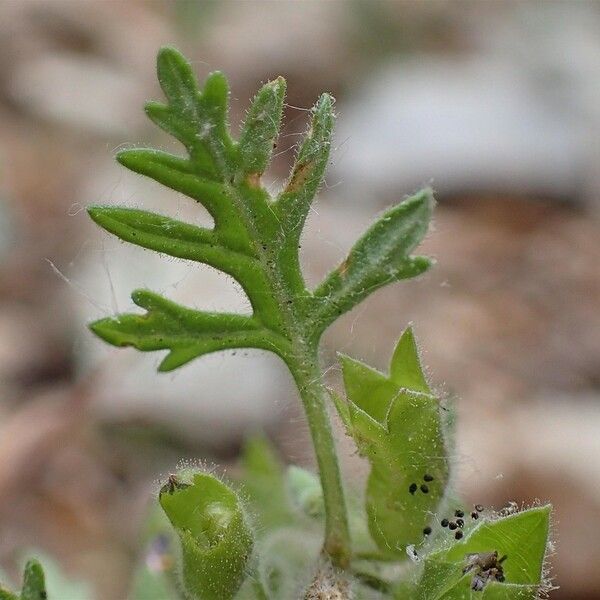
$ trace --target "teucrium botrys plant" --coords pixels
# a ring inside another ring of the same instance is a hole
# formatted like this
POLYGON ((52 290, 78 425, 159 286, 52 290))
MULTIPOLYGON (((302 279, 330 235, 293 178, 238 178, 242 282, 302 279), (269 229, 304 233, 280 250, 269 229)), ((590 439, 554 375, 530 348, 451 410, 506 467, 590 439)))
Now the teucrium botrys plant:
MULTIPOLYGON (((430 189, 424 189, 383 213, 355 244, 344 261, 313 290, 307 288, 300 268, 299 247, 304 224, 328 164, 334 115, 332 96, 323 94, 312 109, 309 128, 298 148, 289 178, 278 195, 269 195, 262 182, 281 124, 286 82, 281 77, 264 85, 253 100, 236 142, 228 130, 228 83, 221 73, 212 73, 200 88, 189 64, 174 48, 163 48, 158 55, 158 77, 167 102, 146 104, 148 117, 185 146, 185 157, 140 147, 119 152, 119 163, 201 203, 215 220, 212 230, 135 208, 93 205, 88 211, 94 222, 123 240, 167 255, 210 265, 238 280, 251 302, 252 315, 204 311, 183 307, 149 290, 134 290, 132 300, 145 311, 101 319, 91 325, 92 332, 115 346, 132 346, 142 351, 167 350, 158 370, 168 372, 202 355, 231 348, 258 348, 276 353, 286 363, 298 386, 314 446, 320 477, 293 466, 286 472, 263 439, 250 441, 243 456, 243 487, 240 495, 214 475, 200 472, 172 475, 160 491, 159 502, 179 541, 181 591, 185 597, 201 600, 309 598, 405 598, 458 600, 480 591, 485 599, 535 598, 541 586, 548 531, 548 508, 540 507, 501 518, 478 514, 449 537, 439 519, 456 508, 449 504, 448 412, 424 376, 412 331, 408 328, 399 341, 387 376, 349 357, 340 357, 347 398, 332 397, 347 431, 371 466, 363 506, 354 494, 346 503, 328 412, 331 397, 325 388, 319 361, 319 340, 327 327, 381 286, 424 273, 432 263, 428 258, 410 255, 427 233, 434 203, 430 189), (396 567, 410 556, 415 563, 401 571, 396 567), (326 529, 319 559, 320 533, 321 524, 326 529)), ((143 599, 152 591, 155 574, 146 573, 133 597, 143 599)), ((170 588, 171 582, 161 582, 161 590, 170 588)))
POLYGON ((305 219, 323 177, 330 151, 333 120, 333 97, 324 93, 313 108, 310 128, 300 146, 289 180, 277 197, 272 198, 261 183, 261 177, 268 164, 281 121, 285 84, 281 77, 262 86, 249 109, 237 143, 231 139, 227 122, 228 88, 222 73, 212 73, 200 90, 188 62, 176 50, 165 48, 158 55, 158 76, 168 104, 149 103, 145 110, 152 120, 183 143, 189 156, 182 158, 154 150, 134 149, 119 152, 118 162, 200 202, 214 218, 214 229, 198 227, 137 209, 96 206, 89 209, 90 216, 102 227, 124 240, 166 254, 205 263, 236 278, 248 296, 254 313, 249 316, 186 309, 147 290, 136 290, 131 297, 147 314, 128 314, 95 322, 91 327, 96 334, 116 346, 130 345, 144 351, 170 350, 158 369, 168 372, 200 355, 229 348, 252 347, 273 351, 286 362, 299 388, 313 440, 323 487, 326 517, 325 550, 337 565, 347 566, 351 552, 344 496, 326 406, 327 400, 318 359, 318 342, 326 327, 373 291, 393 281, 418 275, 430 267, 429 259, 409 256, 427 231, 433 203, 430 190, 425 190, 387 211, 354 246, 346 260, 313 291, 307 289, 300 268, 298 247, 305 219))

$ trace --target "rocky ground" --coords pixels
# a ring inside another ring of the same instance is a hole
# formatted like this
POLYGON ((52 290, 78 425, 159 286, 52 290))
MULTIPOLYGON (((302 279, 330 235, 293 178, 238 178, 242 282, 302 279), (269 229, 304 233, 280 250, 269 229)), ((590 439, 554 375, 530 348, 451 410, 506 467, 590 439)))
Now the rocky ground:
MULTIPOLYGON (((335 325, 326 335, 323 357, 333 386, 338 384, 334 352, 340 349, 383 369, 402 327, 413 321, 431 377, 442 394, 457 398, 456 490, 469 501, 498 506, 508 501, 550 500, 555 506, 557 599, 598 598, 600 543, 592 531, 600 515, 600 251, 597 162, 599 151, 597 8, 582 3, 566 17, 561 4, 461 5, 462 14, 443 3, 308 3, 246 3, 88 2, 5 2, 0 3, 0 503, 0 566, 13 573, 22 548, 38 547, 57 558, 69 575, 90 580, 102 599, 122 598, 137 554, 139 526, 156 483, 181 457, 232 463, 246 431, 267 428, 289 459, 310 463, 306 430, 288 374, 273 357, 243 352, 202 359, 173 376, 154 375, 157 357, 110 349, 94 341, 84 328, 87 320, 128 306, 128 292, 143 284, 191 305, 247 310, 247 303, 230 282, 208 270, 159 258, 109 239, 89 224, 83 207, 94 202, 123 202, 198 220, 205 219, 183 200, 122 171, 112 160, 115 149, 126 143, 172 144, 143 120, 142 102, 159 95, 152 66, 158 45, 175 42, 192 57, 200 75, 219 66, 233 82, 233 120, 238 119, 258 83, 282 72, 289 80, 287 123, 269 185, 275 190, 285 177, 297 133, 305 128, 306 111, 323 88, 337 93, 340 122, 331 175, 311 217, 302 250, 307 279, 316 283, 342 256, 377 211, 430 179, 439 191, 435 227, 422 247, 439 265, 422 279, 382 290, 335 325), (507 100, 483 111, 493 95, 507 100), (502 76, 490 77, 490 68, 500 62, 502 76), (479 80, 473 57, 488 75, 479 80), (414 82, 408 97, 404 74, 414 82), (461 140, 479 140, 477 151, 461 140), (499 87, 490 95, 488 81, 499 87)), ((343 444, 347 472, 360 478, 361 466, 349 442, 343 444)))

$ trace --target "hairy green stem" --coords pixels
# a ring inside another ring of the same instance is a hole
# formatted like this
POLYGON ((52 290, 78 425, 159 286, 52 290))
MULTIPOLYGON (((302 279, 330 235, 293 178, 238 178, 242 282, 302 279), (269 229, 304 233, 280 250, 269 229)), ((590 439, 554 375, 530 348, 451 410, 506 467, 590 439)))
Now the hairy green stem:
POLYGON ((327 409, 327 393, 322 381, 322 374, 319 364, 317 348, 311 349, 300 343, 301 348, 295 350, 306 350, 297 354, 290 362, 290 367, 303 403, 311 435, 318 466, 324 499, 325 513, 325 530, 324 551, 337 567, 346 568, 349 564, 351 552, 351 544, 346 505, 334 439, 327 409))

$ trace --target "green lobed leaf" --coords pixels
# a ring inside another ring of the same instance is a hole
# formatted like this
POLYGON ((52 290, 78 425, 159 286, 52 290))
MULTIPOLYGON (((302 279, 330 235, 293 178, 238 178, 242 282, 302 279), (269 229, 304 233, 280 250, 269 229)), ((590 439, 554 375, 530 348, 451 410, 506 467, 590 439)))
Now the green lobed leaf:
POLYGON ((330 154, 334 98, 324 93, 313 107, 309 131, 300 145, 288 183, 274 201, 260 183, 260 175, 267 166, 279 131, 286 84, 280 77, 262 87, 250 107, 237 144, 231 140, 228 128, 228 84, 222 73, 211 73, 201 88, 189 63, 177 50, 167 47, 158 52, 157 73, 167 104, 149 102, 145 110, 157 124, 182 142, 189 153, 186 159, 153 149, 129 149, 117 153, 119 163, 201 203, 214 219, 214 229, 206 229, 138 209, 103 206, 89 207, 90 217, 103 228, 127 242, 179 258, 205 263, 235 278, 248 296, 254 313, 251 317, 190 310, 146 291, 133 292, 133 301, 149 311, 144 315, 126 314, 92 323, 91 330, 107 342, 119 346, 133 346, 143 351, 170 350, 158 369, 168 372, 203 354, 229 348, 250 347, 273 351, 284 359, 294 374, 302 369, 297 361, 298 348, 315 348, 325 327, 378 287, 395 280, 419 274, 429 266, 430 260, 407 255, 426 231, 433 201, 428 190, 391 209, 358 242, 344 266, 333 272, 313 295, 306 287, 299 263, 298 243, 311 203, 322 181, 330 154))
POLYGON ((261 347, 278 353, 280 340, 261 326, 255 318, 236 314, 204 312, 185 308, 147 290, 136 290, 131 296, 135 304, 147 310, 145 314, 124 314, 114 317, 101 319, 92 323, 90 327, 93 332, 106 341, 116 346, 132 346, 142 351, 171 350, 158 367, 160 371, 170 371, 201 355, 229 348, 248 347, 261 347))
POLYGON ((426 382, 419 360, 412 331, 409 327, 400 339, 393 356, 389 378, 358 361, 345 356, 340 356, 347 399, 346 403, 334 396, 334 401, 350 435, 355 439, 359 450, 370 462, 371 468, 366 491, 366 507, 370 533, 382 553, 404 557, 407 545, 420 544, 424 539, 423 530, 434 521, 436 512, 443 500, 449 473, 449 467, 441 407, 426 382), (417 490, 411 493, 410 484, 416 484, 417 490), (426 493, 419 488, 425 485, 426 493))
POLYGON ((394 281, 414 277, 426 271, 433 262, 425 257, 413 257, 409 254, 421 242, 428 230, 434 203, 431 189, 427 188, 386 211, 355 244, 348 256, 317 288, 314 293, 320 302, 313 320, 318 328, 324 328, 341 314, 349 310, 377 289, 394 281))
MULTIPOLYGON (((142 351, 169 350, 158 370, 169 371, 205 353, 232 348, 248 347, 274 351, 285 361, 297 383, 306 408, 322 474, 327 507, 325 548, 335 563, 345 567, 349 559, 349 534, 345 502, 319 381, 318 346, 321 333, 340 314, 386 283, 417 275, 429 266, 430 260, 409 254, 426 232, 432 206, 431 194, 425 192, 388 211, 357 243, 343 267, 333 272, 314 293, 307 289, 299 262, 299 241, 310 206, 323 179, 331 147, 334 98, 324 93, 313 108, 310 128, 299 148, 290 177, 282 192, 274 199, 260 183, 260 173, 267 167, 278 130, 285 82, 279 78, 259 91, 245 121, 239 144, 230 139, 228 120, 228 84, 221 73, 212 73, 200 87, 187 60, 173 48, 161 49, 156 70, 167 103, 148 103, 147 115, 186 146, 186 158, 146 149, 128 149, 117 155, 121 164, 201 203, 215 220, 212 231, 194 227, 166 217, 133 209, 90 208, 91 216, 103 227, 123 240, 157 251, 211 265, 235 278, 246 292, 254 312, 250 316, 203 312, 182 307, 143 289, 131 297, 147 313, 122 315, 93 322, 91 330, 112 345, 133 346, 142 351)), ((353 422, 378 437, 386 433, 386 427, 366 414, 353 410, 353 422)))
POLYGON ((247 565, 252 553, 253 537, 240 499, 230 488, 209 473, 195 473, 188 484, 171 477, 158 496, 160 504, 180 538, 182 558, 182 577, 187 596, 195 600, 228 600, 233 598, 245 578, 247 565))
POLYGON ((425 559, 423 574, 414 597, 418 600, 459 600, 480 597, 484 600, 534 600, 544 585, 544 564, 548 542, 551 506, 541 506, 519 512, 502 518, 482 519, 466 533, 462 540, 450 543, 428 555, 425 559), (479 570, 463 573, 471 554, 497 552, 499 557, 507 557, 502 563, 504 582, 489 580, 479 592, 471 589, 473 578, 479 570))
POLYGON ((124 150, 118 153, 116 158, 122 165, 139 174, 147 176, 166 186, 200 202, 207 210, 215 221, 215 231, 222 243, 230 249, 253 256, 255 252, 247 231, 241 222, 232 204, 229 191, 223 184, 206 179, 191 161, 157 150, 140 148, 124 150))
POLYGON ((221 270, 239 280, 243 287, 264 288, 266 284, 261 277, 259 266, 252 255, 228 248, 221 240, 219 233, 189 224, 157 214, 137 209, 111 206, 93 206, 88 209, 91 218, 99 225, 122 240, 175 257, 200 262, 221 270))

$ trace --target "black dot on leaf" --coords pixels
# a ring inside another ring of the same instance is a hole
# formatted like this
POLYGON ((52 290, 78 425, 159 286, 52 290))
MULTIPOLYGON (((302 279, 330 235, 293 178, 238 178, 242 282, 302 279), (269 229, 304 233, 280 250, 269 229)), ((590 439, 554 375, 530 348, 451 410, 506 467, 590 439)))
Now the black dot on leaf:
POLYGON ((471 514, 471 518, 475 519, 475 520, 479 518, 479 514, 477 512, 473 511, 471 514))
POLYGON ((475 510, 478 512, 482 512, 484 511, 484 507, 482 505, 478 504, 479 505, 475 505, 475 510))
POLYGON ((430 482, 434 480, 434 478, 433 476, 429 474, 425 474, 423 477, 423 480, 427 482, 430 482))
POLYGON ((421 484, 420 489, 423 493, 427 494, 429 491, 429 487, 425 484, 421 484))
POLYGON ((458 527, 463 528, 464 526, 464 520, 460 518, 456 520, 456 523, 458 527))
POLYGON ((444 527, 448 527, 449 523, 448 519, 445 518, 441 520, 441 526, 444 527))
POLYGON ((432 528, 428 526, 423 529, 423 534, 426 535, 430 535, 432 531, 432 528))
POLYGON ((461 531, 457 531, 455 534, 455 539, 458 540, 462 539, 463 535, 463 532, 461 531))
POLYGON ((412 483, 409 487, 409 493, 414 495, 417 489, 417 485, 416 483, 412 483))
POLYGON ((460 518, 464 517, 464 512, 462 510, 458 509, 455 512, 455 516, 460 518))
POLYGON ((457 529, 458 526, 457 525, 455 522, 449 522, 449 524, 448 526, 450 530, 454 530, 457 529))

